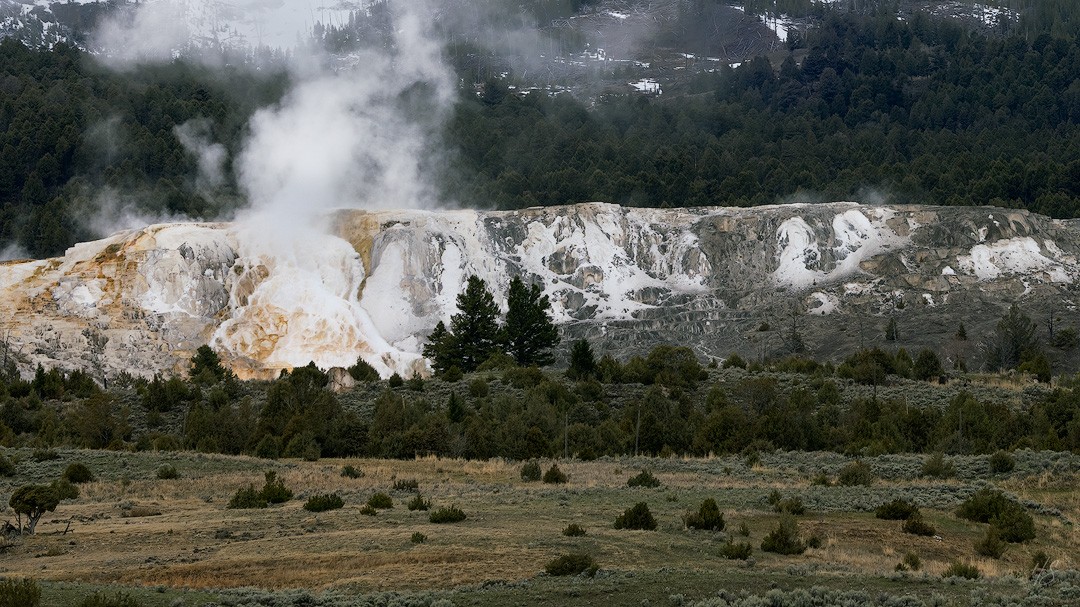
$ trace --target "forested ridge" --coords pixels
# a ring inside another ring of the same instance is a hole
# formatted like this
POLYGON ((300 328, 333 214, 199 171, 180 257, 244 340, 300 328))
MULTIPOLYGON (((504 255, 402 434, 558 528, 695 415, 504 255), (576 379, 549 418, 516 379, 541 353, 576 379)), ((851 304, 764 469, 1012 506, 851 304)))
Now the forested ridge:
MULTIPOLYGON (((937 204, 1019 207, 1061 218, 1080 216, 1080 40, 1056 17, 1036 36, 1028 25, 1005 35, 988 35, 919 15, 903 21, 884 10, 875 15, 830 12, 785 54, 675 81, 657 98, 616 90, 591 100, 533 91, 526 95, 513 76, 476 86, 463 74, 460 97, 442 136, 452 162, 436 179, 446 199, 471 208, 515 208, 599 200, 635 206, 755 205, 787 201, 848 199, 937 204)), ((229 164, 241 147, 247 120, 257 108, 276 102, 288 87, 287 75, 236 67, 222 73, 182 62, 116 73, 98 66, 91 57, 62 43, 49 50, 33 50, 7 39, 0 46, 0 249, 16 244, 32 256, 52 255, 92 235, 90 218, 105 201, 157 217, 217 218, 243 203, 229 164), (226 148, 225 181, 209 189, 196 181, 197 157, 182 147, 174 129, 193 120, 205 125, 206 137, 226 148)))

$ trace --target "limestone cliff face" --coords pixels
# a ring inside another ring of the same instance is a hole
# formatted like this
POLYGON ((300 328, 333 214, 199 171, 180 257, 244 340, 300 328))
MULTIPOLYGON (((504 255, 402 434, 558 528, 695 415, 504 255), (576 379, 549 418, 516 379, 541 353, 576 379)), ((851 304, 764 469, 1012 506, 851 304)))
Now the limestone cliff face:
POLYGON ((520 274, 543 285, 566 338, 589 337, 599 351, 623 356, 658 343, 686 344, 707 356, 780 354, 793 327, 816 355, 833 358, 862 345, 882 344, 887 319, 897 318, 901 336, 894 346, 936 348, 945 356, 977 363, 977 343, 1013 301, 1038 319, 1053 310, 1061 327, 1074 322, 1080 234, 1076 224, 999 208, 875 207, 835 203, 752 208, 634 209, 595 204, 504 212, 338 211, 331 219, 332 231, 286 247, 265 246, 252 231, 228 224, 164 224, 72 247, 63 258, 0 264, 0 302, 9 348, 26 371, 39 363, 108 374, 182 371, 195 348, 209 342, 241 376, 267 376, 311 360, 323 367, 347 366, 361 356, 385 374, 424 369, 419 353, 425 337, 439 320, 448 321, 468 274, 481 275, 502 300, 510 276, 520 274), (962 321, 973 341, 961 345, 951 338, 962 321))

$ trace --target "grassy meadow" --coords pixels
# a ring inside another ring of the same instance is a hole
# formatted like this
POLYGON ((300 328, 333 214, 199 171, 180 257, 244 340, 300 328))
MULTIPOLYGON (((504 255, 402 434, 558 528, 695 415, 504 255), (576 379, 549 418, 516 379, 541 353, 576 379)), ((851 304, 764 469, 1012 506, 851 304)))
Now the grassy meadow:
MULTIPOLYGON (((1012 472, 991 474, 986 456, 946 456, 956 471, 950 479, 919 476, 927 455, 888 455, 862 459, 874 476, 870 485, 840 485, 835 482, 852 459, 838 454, 777 452, 748 457, 700 458, 610 458, 558 461, 569 482, 555 485, 521 479, 522 462, 424 458, 409 460, 353 459, 275 460, 209 454, 59 450, 57 459, 36 460, 31 449, 10 449, 5 454, 16 463, 14 476, 0 480, 4 500, 20 484, 57 479, 71 462, 82 462, 96 478, 80 485, 80 495, 43 516, 35 535, 5 540, 0 567, 6 579, 33 578, 42 586, 42 604, 76 604, 89 593, 126 591, 136 605, 490 605, 513 604, 606 605, 733 604, 777 595, 797 602, 816 593, 837 592, 839 599, 886 601, 907 597, 919 604, 974 605, 990 597, 1042 605, 1074 605, 1080 537, 1074 524, 1080 515, 1080 455, 1017 450, 1012 472), (1017 499, 1035 519, 1036 539, 1008 546, 1001 558, 978 556, 973 547, 989 526, 958 518, 953 511, 962 501, 989 483, 1017 499), (800 538, 816 546, 786 557, 761 550, 761 542, 781 519, 772 503, 779 497, 800 499, 806 512, 795 517, 800 538), (262 485, 265 471, 273 470, 295 496, 264 509, 231 509, 226 506, 239 488, 262 485), (930 537, 903 533, 901 521, 875 519, 874 507, 898 497, 917 505, 935 532, 930 537), (458 506, 468 518, 453 524, 432 524, 428 512, 405 507, 417 492, 393 488, 412 480, 433 508, 458 506), (550 560, 569 553, 588 553, 599 568, 594 575, 556 577, 543 573, 550 560), (715 499, 726 521, 723 531, 687 530, 682 518, 708 498, 715 499), (639 501, 646 503, 658 523, 655 531, 614 529, 614 519, 639 501), (309 496, 337 492, 344 507, 314 514, 303 508, 309 496), (1034 555, 1044 551, 1058 576, 1050 582, 1029 579, 1034 555), (942 576, 957 561, 974 565, 982 576, 977 581, 942 576), (371 495, 389 494, 394 506, 368 516, 361 512, 371 495), (747 560, 725 558, 721 550, 729 540, 753 547, 747 560), (661 483, 655 488, 628 487, 627 481, 642 470, 649 470, 661 483), (908 553, 918 556, 919 570, 897 571, 908 553), (585 536, 567 537, 561 532, 573 522, 586 530, 585 536), (158 479, 162 466, 174 466, 179 478, 158 479), (341 475, 346 464, 364 473, 357 479, 341 475)), ((554 461, 538 462, 545 472, 554 461)))

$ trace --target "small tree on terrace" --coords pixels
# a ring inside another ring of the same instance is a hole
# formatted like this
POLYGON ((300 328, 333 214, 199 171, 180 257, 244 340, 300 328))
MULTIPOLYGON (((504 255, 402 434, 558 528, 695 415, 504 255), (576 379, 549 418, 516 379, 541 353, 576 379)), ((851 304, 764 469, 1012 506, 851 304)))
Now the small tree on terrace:
POLYGON ((457 296, 458 313, 452 316, 450 330, 440 323, 429 337, 423 353, 431 359, 435 371, 442 372, 455 365, 465 372, 473 371, 499 349, 500 330, 498 325, 499 309, 483 280, 474 275, 469 277, 465 291, 457 296))
POLYGON ((507 350, 520 366, 541 366, 549 364, 554 360, 551 350, 560 342, 558 332, 549 314, 551 307, 548 297, 542 294, 540 285, 534 284, 527 286, 518 275, 510 281, 508 296, 508 309, 505 328, 507 350))
POLYGON ((1033 359, 1039 354, 1039 343, 1036 324, 1014 303, 1007 314, 998 322, 995 332, 986 348, 986 367, 990 370, 1011 369, 1015 368, 1023 362, 1033 359))
POLYGON ((17 488, 9 500, 9 504, 15 512, 21 533, 34 534, 36 526, 40 519, 45 513, 54 511, 59 504, 60 500, 59 494, 54 487, 43 485, 27 485, 17 488), (23 527, 22 518, 25 514, 27 521, 23 527))

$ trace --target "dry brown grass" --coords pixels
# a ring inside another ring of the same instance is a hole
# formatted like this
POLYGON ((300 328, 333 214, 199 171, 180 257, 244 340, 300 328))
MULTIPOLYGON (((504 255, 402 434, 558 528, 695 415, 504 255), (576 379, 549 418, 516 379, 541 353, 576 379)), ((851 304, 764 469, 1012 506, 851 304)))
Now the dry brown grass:
MULTIPOLYGON (((806 480, 781 471, 764 483, 695 472, 656 472, 666 489, 632 490, 625 481, 639 470, 621 461, 559 462, 571 480, 565 487, 521 482, 520 464, 496 460, 482 462, 428 458, 405 461, 368 460, 283 462, 237 458, 249 471, 206 473, 187 471, 177 480, 96 481, 85 485, 79 501, 63 504, 39 526, 39 534, 0 556, 0 566, 6 575, 83 581, 212 588, 239 586, 328 588, 345 585, 365 590, 443 588, 498 579, 511 580, 533 577, 555 555, 581 549, 598 556, 602 567, 656 571, 666 566, 705 571, 742 566, 719 557, 715 548, 723 537, 683 531, 679 516, 710 491, 723 488, 806 487, 806 480), (275 469, 297 498, 267 509, 230 510, 225 507, 235 490, 251 483, 260 487, 267 469, 275 469), (411 494, 391 491, 394 479, 417 478, 421 493, 437 506, 458 505, 469 515, 465 522, 449 525, 431 525, 425 512, 410 512, 404 505, 411 494), (635 502, 646 500, 661 525, 657 532, 616 531, 611 527, 615 516, 635 502), (338 491, 347 504, 340 510, 313 514, 302 509, 305 496, 338 491), (395 506, 372 517, 359 515, 359 508, 374 491, 390 492, 395 506), (560 533, 571 522, 587 528, 588 536, 568 539, 560 533), (352 464, 366 473, 358 480, 340 475, 343 464, 352 464), (419 546, 409 541, 414 531, 429 538, 419 546), (72 519, 72 533, 60 535, 68 519, 72 519)), ((941 530, 942 540, 901 533, 900 526, 863 513, 810 514, 799 519, 801 536, 819 535, 824 546, 796 558, 760 553, 761 540, 778 518, 765 507, 721 505, 735 542, 750 541, 759 569, 780 571, 791 565, 810 564, 837 575, 889 573, 908 550, 921 556, 924 572, 941 573, 952 560, 970 558, 980 526, 957 522, 948 512, 924 512, 941 530), (744 521, 751 530, 749 539, 734 533, 744 521)), ((1080 544, 1074 529, 1040 516, 1038 542, 1009 550, 1001 561, 976 561, 984 575, 1001 576, 1024 570, 1035 550, 1044 548, 1056 559, 1067 558, 1080 544)), ((1048 482, 1029 491, 1057 491, 1061 485, 1048 482)), ((1076 497, 1061 498, 1075 509, 1076 497)))

